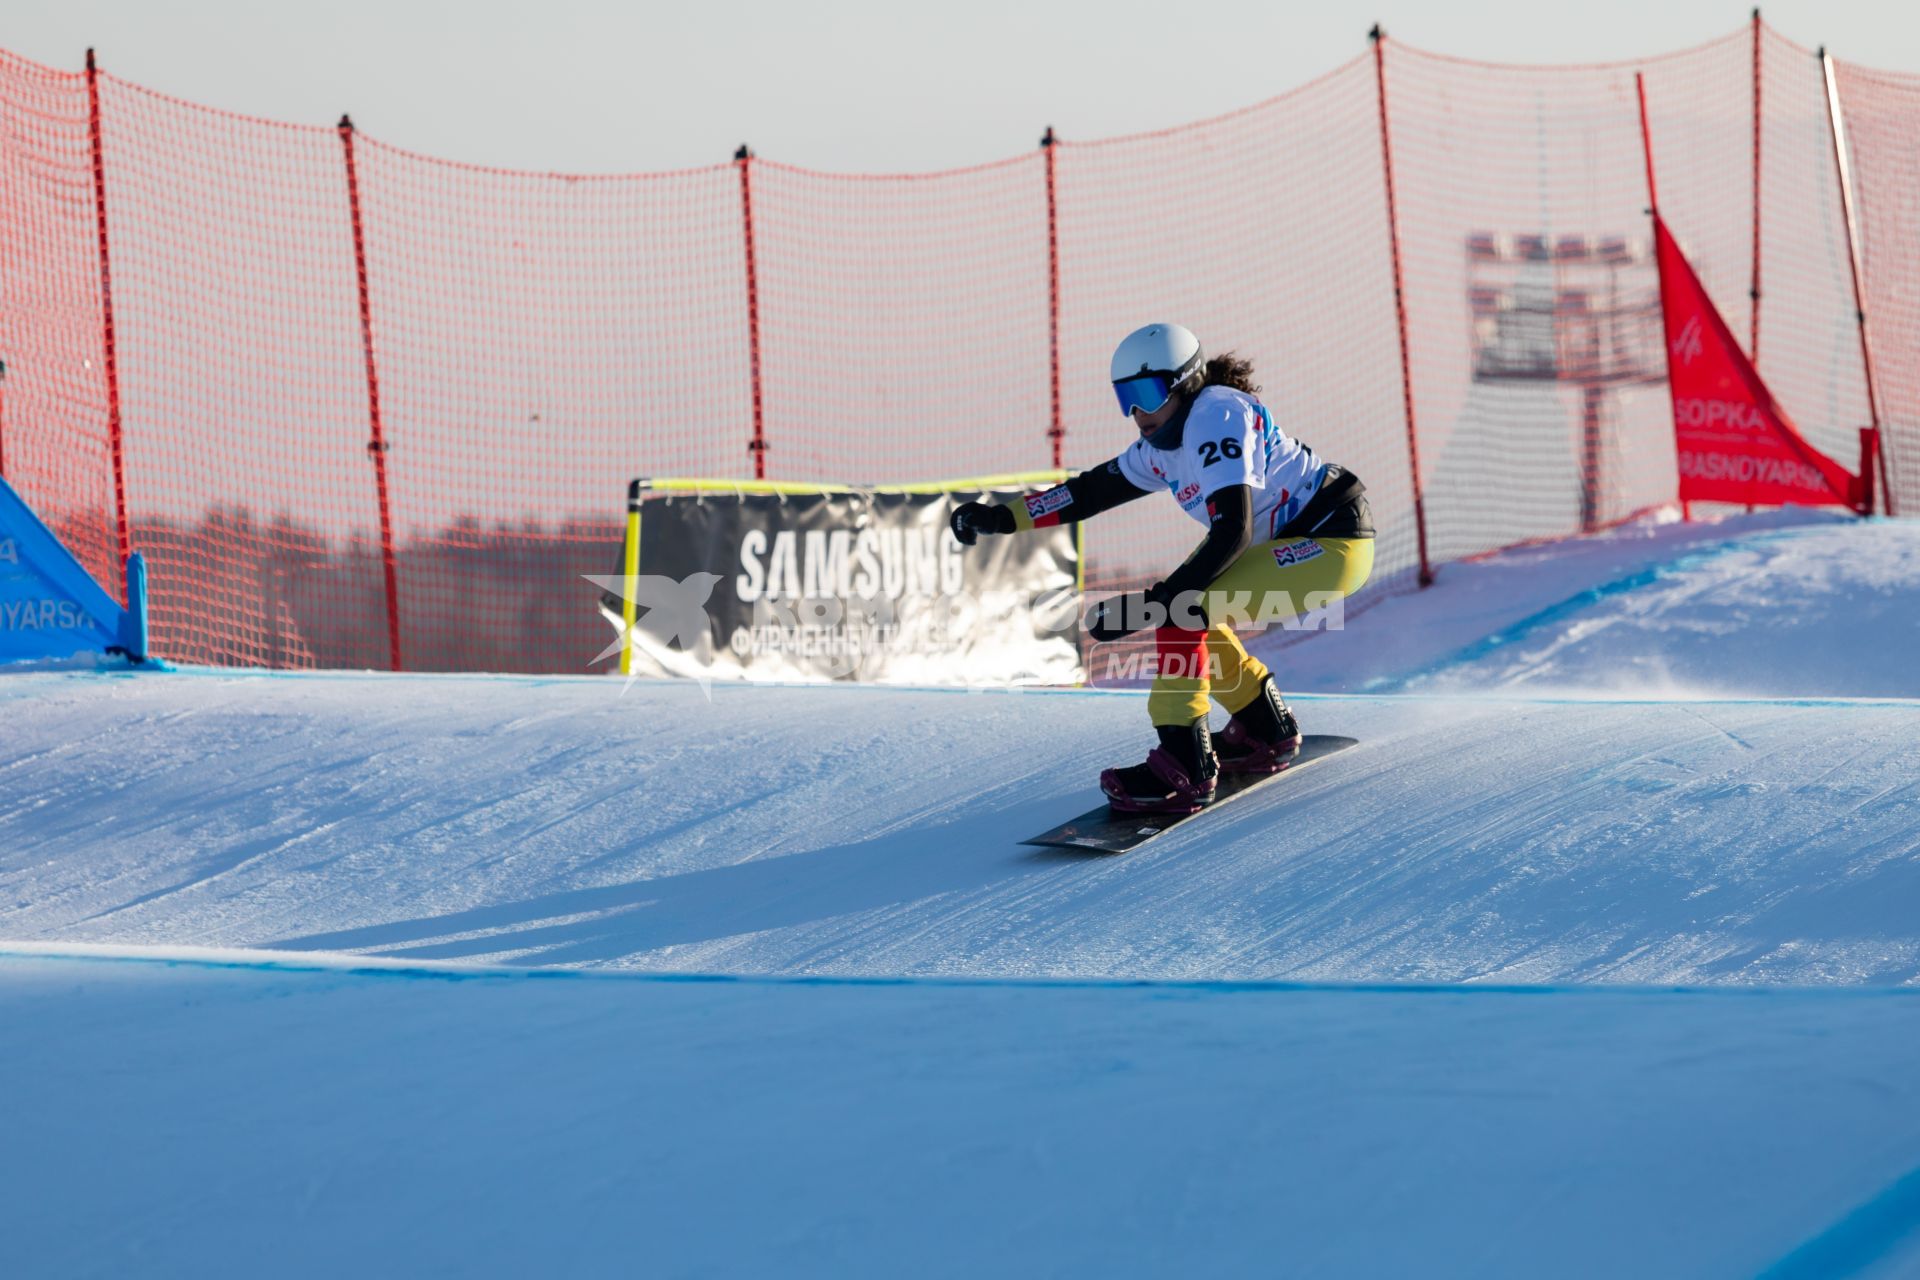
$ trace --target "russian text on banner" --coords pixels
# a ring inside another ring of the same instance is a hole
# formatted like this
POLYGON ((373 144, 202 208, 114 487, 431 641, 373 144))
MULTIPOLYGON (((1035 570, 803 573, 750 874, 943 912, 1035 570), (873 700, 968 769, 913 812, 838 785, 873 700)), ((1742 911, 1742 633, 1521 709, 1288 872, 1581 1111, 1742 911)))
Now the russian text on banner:
POLYGON ((1788 418, 1732 335, 1662 218, 1656 213, 1654 221, 1677 448, 1680 500, 1769 505, 1841 505, 1860 510, 1865 493, 1862 480, 1811 446, 1788 418))

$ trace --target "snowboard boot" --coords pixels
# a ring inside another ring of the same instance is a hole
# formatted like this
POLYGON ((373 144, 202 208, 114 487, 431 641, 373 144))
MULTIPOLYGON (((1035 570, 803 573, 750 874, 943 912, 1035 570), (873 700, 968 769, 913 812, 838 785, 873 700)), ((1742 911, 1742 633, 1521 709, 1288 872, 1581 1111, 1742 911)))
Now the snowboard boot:
POLYGON ((1100 782, 1112 810, 1118 812, 1194 814, 1214 799, 1218 762, 1212 747, 1207 721, 1203 718, 1188 726, 1156 726, 1161 744, 1152 750, 1143 764, 1104 770, 1100 782))
POLYGON ((1233 716, 1218 739, 1218 754, 1221 772, 1233 774, 1273 774, 1285 769, 1299 753, 1303 738, 1296 720, 1269 674, 1262 682, 1262 686, 1254 701, 1233 716))

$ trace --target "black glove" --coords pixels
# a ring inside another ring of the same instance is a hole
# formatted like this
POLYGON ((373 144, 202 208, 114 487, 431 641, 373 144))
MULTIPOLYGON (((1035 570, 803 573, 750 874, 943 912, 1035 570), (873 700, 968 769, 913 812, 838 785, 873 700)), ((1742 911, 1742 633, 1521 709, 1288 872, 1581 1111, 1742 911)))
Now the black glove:
POLYGON ((974 545, 979 534, 1012 534, 1017 528, 1012 511, 1003 505, 992 505, 975 502, 965 502, 955 509, 950 520, 950 527, 956 540, 963 545, 974 545))

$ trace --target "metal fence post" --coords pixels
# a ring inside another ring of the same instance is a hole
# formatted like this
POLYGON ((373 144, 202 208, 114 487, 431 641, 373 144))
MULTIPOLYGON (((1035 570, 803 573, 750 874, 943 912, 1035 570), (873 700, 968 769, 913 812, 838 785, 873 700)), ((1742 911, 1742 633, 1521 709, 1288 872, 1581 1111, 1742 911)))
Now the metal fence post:
POLYGON ((1057 142, 1053 128, 1048 126, 1041 141, 1045 162, 1049 267, 1049 291, 1051 420, 1048 434, 1051 444, 1051 466, 1055 469, 1063 468, 1064 436, 1060 350, 1060 271, 1057 210, 1056 162, 1057 142))
POLYGON ((1861 353, 1871 427, 1880 443, 1878 454, 1885 508, 1888 515, 1895 515, 1893 490, 1888 474, 1887 450, 1883 433, 1868 318, 1865 308, 1862 278, 1862 261, 1850 165, 1848 161, 1843 118, 1832 58, 1823 45, 1818 52, 1829 110, 1830 130, 1842 204, 1844 230, 1846 234, 1861 353))
POLYGON ((86 75, 89 103, 89 131, 95 202, 103 331, 104 367, 108 404, 109 443, 114 487, 118 559, 123 568, 132 552, 126 490, 123 431, 112 296, 101 111, 95 50, 88 48, 86 56, 86 75))
POLYGON ((1763 31, 1760 8, 1754 7, 1751 21, 1752 45, 1752 139, 1750 314, 1750 333, 1749 358, 1758 369, 1759 349, 1762 265, 1762 152, 1763 122, 1762 111, 1763 31))
POLYGON ((766 453, 768 446, 765 434, 761 343, 754 214, 752 200, 751 168, 754 155, 750 147, 743 143, 736 152, 735 159, 740 175, 748 316, 753 423, 753 433, 749 448, 753 458, 755 480, 766 477, 766 453))
POLYGON ((400 635, 396 556, 391 515, 387 467, 388 444, 384 438, 370 302, 369 281, 354 142, 355 130, 349 116, 342 114, 338 129, 344 152, 358 288, 358 296, 369 404, 370 439, 366 447, 374 465, 379 515, 391 670, 397 672, 403 670, 400 635))
POLYGON ((1401 364, 1404 421, 1406 429, 1419 562, 1418 581, 1421 588, 1430 585, 1434 579, 1429 559, 1422 476, 1419 457, 1410 363, 1410 353, 1402 260, 1399 241, 1384 59, 1385 31, 1377 24, 1371 32, 1376 70, 1378 109, 1385 187, 1385 193, 1401 364))

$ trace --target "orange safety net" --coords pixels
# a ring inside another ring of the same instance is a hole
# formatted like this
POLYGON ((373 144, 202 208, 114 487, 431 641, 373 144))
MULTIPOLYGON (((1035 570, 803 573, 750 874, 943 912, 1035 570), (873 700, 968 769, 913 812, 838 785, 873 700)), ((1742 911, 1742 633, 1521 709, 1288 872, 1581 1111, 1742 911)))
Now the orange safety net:
MULTIPOLYGON (((1035 469, 1097 465, 1131 438, 1106 385, 1112 343, 1140 323, 1169 318, 1252 360, 1280 424, 1366 481, 1381 535, 1372 597, 1415 586, 1423 568, 1536 538, 1569 535, 1674 499, 1676 475, 1633 73, 1644 70, 1662 208, 1734 334, 1812 444, 1850 466, 1869 408, 1823 74, 1819 58, 1756 22, 1702 47, 1626 65, 1540 68, 1488 65, 1383 43, 1308 85, 1227 116, 1136 137, 1057 143, 993 165, 925 175, 827 175, 750 157, 686 172, 590 177, 488 170, 411 154, 342 127, 286 125, 209 110, 100 74, 95 115, 87 78, 0 55, 0 466, 104 583, 120 578, 103 279, 111 278, 129 544, 149 555, 155 651, 172 659, 234 665, 583 671, 609 638, 580 575, 613 570, 626 481, 637 476, 707 475, 875 484, 1035 469), (93 183, 96 123, 105 207, 93 183)), ((1912 274, 1920 79, 1840 66, 1897 500, 1920 442, 1920 316, 1912 274)), ((1145 498, 1089 526, 1087 580, 1095 594, 1164 577, 1200 534, 1170 503, 1145 498)))
POLYGON ((1891 511, 1904 515, 1920 513, 1920 151, 1920 75, 1876 71, 1836 59, 1834 67, 1853 179, 1863 272, 1863 303, 1870 320, 1870 335, 1891 511))
POLYGON ((1663 196, 1718 298, 1727 294, 1746 247, 1748 150, 1743 129, 1729 139, 1728 122, 1740 121, 1750 81, 1739 35, 1697 50, 1641 64, 1539 68, 1483 64, 1386 45, 1386 71, 1407 288, 1414 397, 1427 490, 1432 555, 1443 562, 1525 540, 1595 528, 1674 497, 1676 473, 1634 71, 1644 66, 1663 196))
MULTIPOLYGON (((748 467, 749 369, 738 185, 732 166, 632 177, 578 178, 488 170, 440 162, 357 137, 355 143, 369 284, 369 306, 395 530, 401 652, 409 669, 583 672, 611 638, 583 576, 616 571, 627 481, 641 475, 739 475, 748 467)), ((369 408, 362 376, 354 452, 364 460, 369 408)), ((372 501, 375 481, 363 474, 356 485, 372 501)), ((347 225, 339 221, 334 236, 349 247, 347 225)))
MULTIPOLYGON (((1865 373, 1861 358, 1841 194, 1821 65, 1816 53, 1766 28, 1763 39, 1760 328, 1757 370, 1810 444, 1851 471, 1858 465, 1858 429, 1870 425, 1865 373)), ((1737 336, 1746 336, 1742 328, 1721 289, 1715 295, 1737 336)), ((1663 170, 1661 193, 1664 207, 1667 186, 1663 170)))
POLYGON ((332 130, 245 118, 166 97, 102 73, 99 86, 131 544, 148 558, 152 646, 163 657, 191 662, 271 667, 386 666, 375 498, 364 448, 366 404, 340 143, 332 130))
POLYGON ((123 597, 111 466, 94 180, 91 156, 88 91, 84 75, 54 71, 0 52, 0 336, 0 472, 56 532, 94 578, 118 598, 123 597))
POLYGON ((1027 157, 972 169, 907 177, 833 176, 755 160, 751 171, 768 478, 870 483, 922 481, 1049 468, 1048 252, 1043 161, 1038 150, 1027 157))
MULTIPOLYGON (((1372 58, 1362 57, 1301 89, 1232 115, 1180 129, 1095 143, 1058 145, 1063 400, 1067 463, 1086 468, 1117 454, 1137 433, 1120 414, 1107 378, 1115 341, 1141 324, 1165 319, 1189 326, 1212 354, 1233 350, 1250 359, 1278 426, 1365 481, 1380 530, 1376 575, 1383 581, 1403 577, 1416 562, 1407 438, 1401 408, 1398 347, 1372 58)), ((1198 525, 1157 494, 1126 506, 1088 526, 1088 581, 1093 591, 1141 586, 1169 574, 1200 538, 1198 525)))

